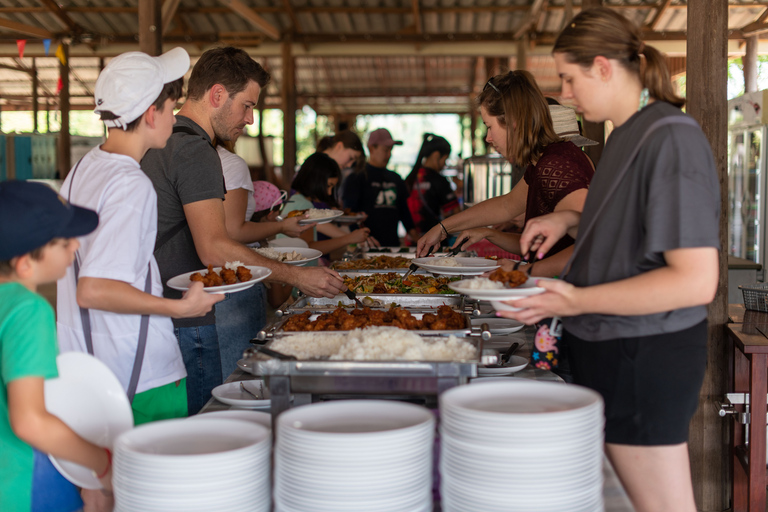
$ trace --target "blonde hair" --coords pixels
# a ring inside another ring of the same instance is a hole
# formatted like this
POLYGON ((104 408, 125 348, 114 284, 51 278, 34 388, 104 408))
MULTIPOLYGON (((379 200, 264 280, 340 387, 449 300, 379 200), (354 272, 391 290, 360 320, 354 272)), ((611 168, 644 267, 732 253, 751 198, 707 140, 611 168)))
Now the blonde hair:
POLYGON ((685 104, 685 100, 675 94, 664 56, 660 51, 643 43, 641 30, 619 13, 604 7, 599 7, 583 11, 573 18, 569 24, 562 30, 555 43, 552 53, 563 53, 567 62, 589 68, 593 65, 594 59, 598 56, 616 60, 629 72, 635 74, 653 99, 667 102, 680 108, 685 104))
POLYGON ((562 140, 555 131, 546 99, 536 83, 531 73, 523 70, 516 70, 490 78, 477 100, 477 106, 485 109, 488 114, 495 117, 501 126, 506 128, 507 138, 507 153, 505 157, 512 163, 519 166, 527 166, 540 158, 546 146, 562 140))

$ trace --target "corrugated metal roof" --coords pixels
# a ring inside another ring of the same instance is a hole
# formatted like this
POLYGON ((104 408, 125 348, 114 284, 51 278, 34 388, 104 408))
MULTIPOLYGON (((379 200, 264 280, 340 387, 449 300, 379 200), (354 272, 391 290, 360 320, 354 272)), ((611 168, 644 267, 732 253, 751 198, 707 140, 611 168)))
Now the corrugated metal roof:
MULTIPOLYGON (((244 47, 273 73, 273 82, 267 89, 266 105, 279 107, 283 75, 280 42, 294 41, 296 89, 299 105, 308 104, 321 113, 361 114, 383 112, 468 112, 472 95, 481 88, 491 71, 487 57, 500 59, 501 68, 516 67, 517 37, 527 34, 532 42, 526 64, 546 93, 556 94, 560 87, 551 57, 540 49, 550 43, 569 17, 568 0, 543 1, 541 11, 532 12, 535 0, 403 0, 239 0, 243 6, 277 31, 277 41, 258 28, 241 12, 236 12, 223 0, 181 0, 164 34, 165 47, 184 45, 194 57, 213 44, 235 44, 244 47)), ((129 49, 137 49, 138 0, 56 0, 59 10, 52 1, 0 0, 0 105, 3 109, 30 108, 32 60, 40 78, 39 94, 55 102, 60 65, 55 57, 43 55, 40 31, 50 33, 53 53, 59 39, 72 40, 70 88, 73 108, 91 108, 93 87, 103 60, 129 49), (15 39, 29 40, 23 60, 15 56, 15 39)), ((649 38, 681 39, 686 28, 687 8, 684 0, 673 0, 650 28, 664 2, 656 0, 606 0, 603 4, 618 9, 631 20, 646 27, 649 38)), ((729 25, 736 38, 743 27, 753 28, 768 6, 766 1, 730 0, 729 25)))

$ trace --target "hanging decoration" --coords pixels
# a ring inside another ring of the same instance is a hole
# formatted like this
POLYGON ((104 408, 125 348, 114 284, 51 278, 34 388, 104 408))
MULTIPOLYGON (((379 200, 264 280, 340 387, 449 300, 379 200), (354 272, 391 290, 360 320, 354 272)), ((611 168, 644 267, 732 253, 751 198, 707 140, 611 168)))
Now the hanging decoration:
POLYGON ((17 39, 16 42, 20 59, 23 59, 23 56, 26 43, 26 40, 22 39, 17 39))
POLYGON ((63 44, 59 43, 55 54, 56 56, 59 60, 62 65, 66 65, 67 61, 66 57, 64 53, 64 48, 63 44))
POLYGON ((43 41, 45 56, 47 56, 49 55, 51 40, 49 39, 44 39, 43 41))
POLYGON ((57 95, 62 91, 63 87, 63 81, 61 77, 59 77, 58 80, 56 89, 56 93, 57 95))

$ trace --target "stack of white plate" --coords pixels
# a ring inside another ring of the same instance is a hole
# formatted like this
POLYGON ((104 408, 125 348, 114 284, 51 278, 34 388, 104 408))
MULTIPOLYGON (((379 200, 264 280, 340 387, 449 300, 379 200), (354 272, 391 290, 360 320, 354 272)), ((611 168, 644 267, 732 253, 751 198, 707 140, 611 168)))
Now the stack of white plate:
POLYGON ((319 403, 296 408, 280 415, 277 421, 277 441, 275 451, 275 510, 279 512, 426 512, 432 510, 434 416, 429 410, 412 404, 379 400, 350 400, 319 403))
POLYGON ((271 438, 270 431, 254 423, 228 419, 200 419, 193 422, 182 419, 157 422, 141 426, 121 435, 114 444, 113 483, 117 512, 165 512, 169 511, 204 512, 219 510, 250 512, 269 511, 271 506, 270 470, 271 438))
POLYGON ((440 396, 441 492, 443 512, 482 510, 487 512, 504 511, 546 512, 578 511, 591 512, 603 510, 603 402, 599 394, 579 386, 537 381, 507 382, 491 382, 451 389, 440 396))

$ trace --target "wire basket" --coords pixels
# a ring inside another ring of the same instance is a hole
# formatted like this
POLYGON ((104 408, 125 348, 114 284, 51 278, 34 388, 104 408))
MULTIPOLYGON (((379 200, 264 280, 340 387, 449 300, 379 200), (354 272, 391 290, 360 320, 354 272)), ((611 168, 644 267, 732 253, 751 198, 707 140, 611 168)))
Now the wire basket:
POLYGON ((768 312, 768 283, 757 283, 753 285, 740 285, 738 288, 742 290, 745 309, 750 310, 768 312))

